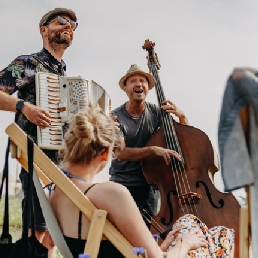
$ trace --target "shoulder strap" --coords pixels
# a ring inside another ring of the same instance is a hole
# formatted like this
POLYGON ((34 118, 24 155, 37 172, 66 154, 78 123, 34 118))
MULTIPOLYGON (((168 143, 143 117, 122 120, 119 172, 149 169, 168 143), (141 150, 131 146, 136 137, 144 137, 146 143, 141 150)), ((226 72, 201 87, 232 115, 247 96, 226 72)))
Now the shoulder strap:
POLYGON ((42 59, 40 58, 39 57, 37 53, 33 53, 35 54, 31 54, 32 57, 36 59, 37 63, 38 62, 44 67, 52 73, 59 75, 63 75, 63 73, 59 73, 59 71, 50 63, 46 60, 47 59, 43 57, 42 59))
POLYGON ((85 190, 84 195, 88 193, 88 192, 92 187, 96 185, 96 184, 97 183, 93 184, 85 190))
MULTIPOLYGON (((82 213, 80 209, 79 213, 78 228, 78 239, 81 239, 81 233, 82 219, 82 213)), ((85 190, 84 195, 94 186, 96 185, 96 183, 92 185, 85 190)))

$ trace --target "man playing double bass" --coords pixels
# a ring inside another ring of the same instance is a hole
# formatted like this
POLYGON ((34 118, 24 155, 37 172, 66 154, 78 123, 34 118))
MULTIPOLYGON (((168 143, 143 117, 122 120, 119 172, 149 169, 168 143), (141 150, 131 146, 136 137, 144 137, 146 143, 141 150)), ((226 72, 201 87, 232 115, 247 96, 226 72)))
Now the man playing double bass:
MULTIPOLYGON (((146 147, 146 145, 161 124, 161 109, 169 113, 175 114, 178 117, 181 124, 189 124, 183 112, 168 100, 163 101, 160 108, 153 104, 145 101, 148 91, 153 88, 155 81, 154 77, 150 74, 143 71, 136 65, 132 65, 126 75, 121 78, 119 82, 120 87, 125 91, 128 97, 128 101, 111 112, 117 117, 117 122, 120 123, 120 129, 123 135, 120 139, 118 146, 114 151, 117 158, 112 161, 110 169, 111 180, 121 184, 127 187, 133 197, 139 208, 147 225, 150 226, 148 218, 156 215, 157 209, 157 195, 152 187, 146 181, 142 171, 141 160, 151 155, 156 155, 164 158, 167 165, 169 165, 172 156, 181 161, 180 155, 176 151, 156 146, 150 146, 146 147)), ((193 214, 185 214, 173 224, 173 228, 182 227, 182 234, 194 230, 198 230, 200 234, 204 234, 208 243, 208 248, 199 248, 189 252, 187 257, 217 257, 224 258, 229 257, 234 258, 234 244, 235 234, 234 230, 220 225, 215 225, 209 229, 198 217, 193 214)))
MULTIPOLYGON (((128 95, 128 101, 124 104, 112 111, 112 114, 116 116, 123 136, 120 143, 124 147, 115 149, 116 158, 112 162, 109 172, 111 176, 110 180, 121 184, 127 187, 138 206, 148 227, 150 226, 149 219, 157 214, 157 206, 159 194, 147 182, 143 174, 141 164, 141 159, 153 154, 163 157, 166 163, 169 164, 171 160, 171 155, 180 160, 180 155, 175 151, 156 146, 144 147, 152 136, 158 129, 161 123, 160 116, 160 108, 156 105, 145 101, 147 94, 154 86, 155 82, 155 78, 149 73, 143 71, 138 65, 134 64, 130 68, 126 74, 120 79, 119 84, 120 88, 128 95)), ((183 112, 174 104, 171 101, 167 100, 161 103, 161 109, 175 115, 179 118, 179 122, 183 124, 188 124, 188 121, 183 112)))

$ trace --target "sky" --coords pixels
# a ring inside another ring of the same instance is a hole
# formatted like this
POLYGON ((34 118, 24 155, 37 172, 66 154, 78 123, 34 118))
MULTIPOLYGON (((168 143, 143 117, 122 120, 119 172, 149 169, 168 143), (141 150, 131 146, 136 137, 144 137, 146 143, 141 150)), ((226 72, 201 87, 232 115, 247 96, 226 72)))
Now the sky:
MULTIPOLYGON (((223 95, 227 79, 234 67, 245 66, 257 68, 258 53, 257 49, 258 41, 257 27, 258 21, 258 0, 250 0, 132 0, 128 1, 120 0, 39 0, 0 0, 0 16, 2 20, 0 50, 0 71, 4 68, 16 57, 23 54, 30 54, 41 50, 42 42, 38 27, 39 21, 45 13, 57 7, 70 8, 76 12, 79 25, 75 32, 73 44, 66 51, 63 58, 67 65, 67 76, 80 76, 94 80, 104 88, 110 96, 112 101, 112 108, 119 106, 127 100, 125 93, 119 88, 118 81, 124 75, 131 65, 137 63, 143 69, 147 71, 146 51, 141 49, 146 38, 156 43, 155 50, 158 55, 161 65, 161 69, 159 73, 166 97, 172 101, 184 111, 191 125, 204 131, 210 139, 216 151, 218 152, 218 126, 223 95)), ((1 120, 0 127, 0 154, 2 158, 0 166, 4 164, 4 155, 7 139, 4 129, 14 120, 13 113, 0 111, 1 120)), ((223 192, 223 183, 219 171, 215 177, 215 186, 223 192)), ((98 177, 98 181, 109 179, 107 167, 98 177)), ((146 101, 157 103, 155 92, 151 90, 146 101)), ((10 166, 11 174, 16 175, 16 162, 12 161, 10 166)), ((243 191, 236 191, 236 195, 243 195, 243 191)))

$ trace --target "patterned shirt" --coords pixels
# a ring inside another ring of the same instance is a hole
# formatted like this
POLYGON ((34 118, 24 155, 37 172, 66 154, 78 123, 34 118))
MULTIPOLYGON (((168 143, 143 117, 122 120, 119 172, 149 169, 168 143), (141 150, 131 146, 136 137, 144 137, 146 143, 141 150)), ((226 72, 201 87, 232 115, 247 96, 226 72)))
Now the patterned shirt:
MULTIPOLYGON (((61 75, 65 75, 66 65, 63 60, 60 62, 53 57, 47 50, 43 48, 40 52, 34 54, 28 55, 23 55, 18 57, 13 61, 4 69, 0 73, 0 90, 1 90, 11 95, 18 90, 18 98, 22 99, 32 104, 36 105, 36 98, 35 75, 36 72, 46 72, 53 73, 61 75)), ((23 114, 16 113, 16 121, 20 128, 24 130, 27 134, 31 136, 36 143, 37 141, 37 126, 29 121, 23 114)), ((55 162, 57 151, 43 151, 55 162)))

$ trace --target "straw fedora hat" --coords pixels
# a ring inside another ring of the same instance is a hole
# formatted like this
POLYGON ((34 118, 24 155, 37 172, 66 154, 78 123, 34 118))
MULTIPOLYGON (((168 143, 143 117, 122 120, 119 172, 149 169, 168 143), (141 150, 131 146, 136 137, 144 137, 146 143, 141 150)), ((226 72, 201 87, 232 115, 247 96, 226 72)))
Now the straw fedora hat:
POLYGON ((139 65, 135 64, 131 65, 125 76, 122 77, 119 81, 119 86, 123 89, 125 85, 125 83, 128 77, 134 74, 139 74, 143 75, 147 78, 149 87, 149 90, 152 89, 155 84, 155 79, 151 74, 146 72, 141 69, 139 65))

